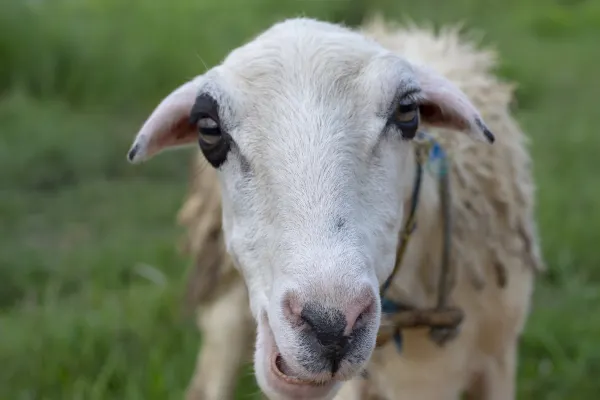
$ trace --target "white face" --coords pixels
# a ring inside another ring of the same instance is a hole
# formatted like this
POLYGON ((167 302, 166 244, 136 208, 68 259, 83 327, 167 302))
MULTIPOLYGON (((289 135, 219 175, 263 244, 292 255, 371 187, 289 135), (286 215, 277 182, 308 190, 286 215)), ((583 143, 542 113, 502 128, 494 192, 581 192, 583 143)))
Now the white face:
POLYGON ((177 89, 162 101, 140 130, 128 157, 134 162, 145 160, 166 148, 190 144, 198 145, 208 162, 217 169, 222 189, 224 229, 228 249, 248 285, 252 312, 258 324, 255 369, 259 385, 270 398, 290 399, 300 394, 313 398, 329 398, 337 389, 337 381, 350 379, 362 370, 374 349, 380 317, 379 286, 392 271, 403 214, 403 204, 411 190, 413 167, 410 140, 422 122, 451 127, 492 139, 477 112, 462 92, 436 73, 414 65, 359 34, 325 23, 299 18, 277 25, 245 46, 234 51, 218 66, 177 89))

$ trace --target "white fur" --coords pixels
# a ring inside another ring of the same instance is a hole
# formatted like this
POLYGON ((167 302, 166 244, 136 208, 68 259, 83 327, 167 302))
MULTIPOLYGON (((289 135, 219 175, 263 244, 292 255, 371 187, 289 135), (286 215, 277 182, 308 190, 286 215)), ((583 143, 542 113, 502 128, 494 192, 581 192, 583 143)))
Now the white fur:
MULTIPOLYGON (((410 195, 414 169, 413 143, 402 139, 400 130, 386 126, 386 113, 396 94, 416 88, 415 101, 438 111, 434 120, 422 119, 422 127, 436 128, 448 135, 469 134, 472 138, 485 139, 483 117, 461 88, 432 67, 393 51, 366 35, 335 25, 308 19, 290 19, 276 25, 233 52, 220 65, 180 87, 159 104, 140 131, 132 147, 131 161, 143 161, 168 148, 196 143, 195 129, 186 122, 197 93, 208 92, 220 103, 220 123, 236 144, 217 173, 222 196, 224 238, 226 247, 247 286, 251 311, 258 328, 254 370, 261 389, 272 399, 283 398, 267 380, 266 359, 274 345, 297 376, 307 379, 323 378, 303 370, 298 360, 308 351, 300 344, 301 333, 286 321, 284 297, 293 291, 302 301, 312 301, 341 310, 348 310, 365 290, 375 294, 393 267, 399 231, 403 221, 405 204, 410 195)), ((407 254, 407 267, 402 270, 396 293, 410 294, 415 303, 428 303, 427 285, 414 284, 428 249, 440 240, 434 230, 438 215, 434 181, 426 182, 418 236, 407 254)), ((373 316, 368 322, 368 335, 358 351, 366 357, 359 363, 345 363, 340 373, 345 380, 355 376, 371 359, 380 318, 378 301, 373 316)), ((412 385, 407 379, 394 382, 395 370, 403 370, 405 366, 387 367, 383 360, 375 367, 378 383, 392 399, 400 381, 405 382, 405 391, 412 385)), ((447 388, 450 399, 465 387, 464 355, 456 355, 457 388, 447 388)), ((507 341, 520 331, 528 303, 529 289, 524 289, 516 324, 507 341)), ((467 320, 465 337, 474 339, 472 322, 467 320)), ((430 393, 417 398, 425 398, 441 388, 423 381, 430 393)), ((470 280, 461 277, 459 288, 467 294, 470 280)), ((431 367, 432 377, 437 368, 451 368, 447 363, 431 367)), ((331 398, 340 387, 336 384, 325 398, 331 398)), ((523 276, 525 286, 530 278, 523 276)))

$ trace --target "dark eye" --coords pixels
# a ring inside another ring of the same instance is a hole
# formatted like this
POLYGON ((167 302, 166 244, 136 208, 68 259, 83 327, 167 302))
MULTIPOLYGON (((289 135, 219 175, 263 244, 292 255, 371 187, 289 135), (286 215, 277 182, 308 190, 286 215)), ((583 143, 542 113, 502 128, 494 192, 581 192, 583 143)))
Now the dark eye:
POLYGON ((198 120, 197 124, 200 146, 206 149, 211 148, 216 145, 218 145, 223 138, 219 125, 216 121, 209 117, 203 117, 198 120))
POLYGON ((394 115, 394 121, 396 125, 402 132, 402 137, 406 139, 412 139, 416 134, 418 128, 419 122, 419 112, 418 107, 416 103, 412 102, 407 104, 401 104, 398 106, 394 115))
POLYGON ((198 96, 190 114, 190 124, 196 127, 198 134, 198 142, 200 149, 208 162, 215 168, 219 168, 226 160, 230 149, 230 137, 223 131, 219 118, 219 105, 208 93, 198 96))

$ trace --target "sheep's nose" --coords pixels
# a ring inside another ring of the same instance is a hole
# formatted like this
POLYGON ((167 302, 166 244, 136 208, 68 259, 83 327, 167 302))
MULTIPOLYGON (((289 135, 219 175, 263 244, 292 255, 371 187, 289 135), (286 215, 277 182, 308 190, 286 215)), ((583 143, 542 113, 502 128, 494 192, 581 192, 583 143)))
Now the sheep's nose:
POLYGON ((301 313, 301 319, 309 328, 306 334, 314 337, 320 348, 322 357, 326 359, 332 363, 332 368, 337 369, 337 366, 348 352, 350 335, 346 333, 348 324, 347 320, 343 313, 335 309, 326 309, 316 304, 307 304, 303 309, 301 313))
POLYGON ((290 307, 288 316, 296 325, 302 327, 300 331, 304 344, 308 346, 317 358, 323 360, 315 364, 321 364, 320 369, 325 366, 321 362, 326 363, 331 373, 335 373, 343 360, 361 340, 355 336, 361 336, 360 331, 364 332, 365 327, 376 317, 375 297, 367 289, 363 294, 345 303, 346 306, 342 309, 324 305, 317 302, 307 302, 301 307, 290 307))

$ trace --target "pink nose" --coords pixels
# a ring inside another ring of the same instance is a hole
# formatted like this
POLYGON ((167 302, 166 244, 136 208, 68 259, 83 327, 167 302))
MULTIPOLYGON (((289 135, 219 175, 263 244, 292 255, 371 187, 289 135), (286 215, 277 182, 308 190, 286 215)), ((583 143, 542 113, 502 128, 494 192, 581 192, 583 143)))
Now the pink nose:
POLYGON ((284 302, 287 320, 294 326, 298 328, 304 343, 310 347, 311 351, 321 359, 328 362, 333 373, 338 369, 340 363, 352 349, 353 345, 363 340, 353 340, 355 336, 361 336, 371 326, 376 314, 376 297, 370 289, 366 289, 359 292, 360 294, 344 302, 343 308, 338 308, 327 306, 315 301, 307 301, 300 306, 296 296, 292 294, 287 295, 284 302))

